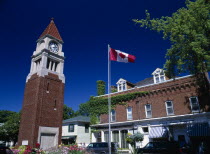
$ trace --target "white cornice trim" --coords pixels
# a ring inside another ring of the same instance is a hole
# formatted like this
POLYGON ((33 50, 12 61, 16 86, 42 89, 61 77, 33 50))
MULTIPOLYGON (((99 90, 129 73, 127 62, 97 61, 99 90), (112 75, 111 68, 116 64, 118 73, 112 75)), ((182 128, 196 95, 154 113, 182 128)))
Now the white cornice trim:
MULTIPOLYGON (((189 117, 189 118, 201 116, 210 116, 210 112, 202 112, 204 113, 192 114, 188 114, 173 116, 161 117, 155 118, 151 118, 139 120, 126 121, 120 122, 114 122, 110 123, 110 125, 115 125, 126 124, 130 124, 140 122, 154 121, 159 120, 171 119, 176 118, 184 118, 189 117)), ((105 123, 101 124, 91 125, 91 127, 104 126, 108 125, 109 123, 105 123)))
POLYGON ((35 72, 31 73, 29 73, 26 79, 26 83, 27 83, 29 79, 30 79, 32 75, 37 74, 38 76, 42 76, 43 77, 47 75, 48 75, 48 73, 54 74, 57 75, 62 82, 63 83, 65 83, 65 75, 63 74, 59 74, 61 73, 56 72, 46 69, 42 69, 35 72))
POLYGON ((116 84, 119 84, 121 81, 126 82, 126 80, 122 78, 120 78, 116 84))

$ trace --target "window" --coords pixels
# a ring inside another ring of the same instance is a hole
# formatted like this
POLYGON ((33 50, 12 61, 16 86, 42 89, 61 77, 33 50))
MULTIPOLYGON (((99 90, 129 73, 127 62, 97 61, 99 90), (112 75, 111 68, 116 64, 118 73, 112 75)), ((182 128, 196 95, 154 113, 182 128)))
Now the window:
POLYGON ((173 102, 171 101, 167 101, 165 102, 167 115, 174 115, 173 102))
POLYGON ((152 116, 151 104, 146 104, 145 106, 146 118, 151 118, 152 116))
POLYGON ((89 133, 89 125, 87 124, 85 124, 85 133, 89 133))
POLYGON ((116 121, 116 111, 115 110, 111 110, 111 120, 112 122, 116 121))
POLYGON ((67 131, 71 132, 74 132, 74 124, 70 124, 69 126, 69 130, 67 131))
POLYGON ((117 82, 118 92, 127 90, 126 80, 122 79, 121 79, 117 82))
POLYGON ((159 78, 159 74, 157 74, 156 73, 155 78, 156 83, 159 83, 160 82, 159 78))
POLYGON ((33 71, 38 71, 41 67, 41 59, 39 59, 35 61, 33 71))
POLYGON ((159 68, 158 68, 153 72, 152 76, 153 74, 154 83, 159 83, 165 81, 165 75, 163 70, 159 68))
POLYGON ((128 148, 129 145, 128 144, 126 140, 127 134, 128 134, 128 130, 122 130, 120 134, 121 136, 121 148, 128 148))
POLYGON ((57 70, 59 63, 60 62, 54 61, 48 58, 47 61, 47 69, 51 70, 52 71, 58 72, 58 68, 57 70))
POLYGON ((126 86, 126 82, 125 81, 121 81, 118 85, 118 91, 123 91, 127 90, 126 86))
POLYGON ((57 105, 56 107, 57 103, 55 99, 54 102, 54 110, 57 110, 57 105))
POLYGON ((132 107, 128 107, 127 110, 127 120, 132 120, 132 107))
POLYGON ((109 141, 109 133, 110 132, 106 131, 104 133, 104 141, 107 142, 109 141))
POLYGON ((119 131, 113 131, 112 134, 112 141, 115 142, 119 142, 119 131))
POLYGON ((199 112, 200 110, 199 104, 197 96, 193 96, 188 99, 190 99, 190 103, 192 112, 199 112))
POLYGON ((47 88, 46 93, 49 93, 49 81, 47 84, 47 88))
POLYGON ((142 131, 145 133, 146 133, 150 132, 148 131, 148 127, 142 127, 142 131))
POLYGON ((122 85, 121 84, 122 88, 123 91, 126 90, 126 83, 124 81, 122 85))

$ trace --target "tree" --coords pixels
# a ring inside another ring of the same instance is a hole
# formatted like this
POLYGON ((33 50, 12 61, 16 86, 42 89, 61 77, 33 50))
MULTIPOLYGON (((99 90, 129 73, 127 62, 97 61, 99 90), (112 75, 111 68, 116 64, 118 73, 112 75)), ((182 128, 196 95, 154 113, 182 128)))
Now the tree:
POLYGON ((164 66, 166 70, 166 75, 169 77, 174 77, 181 73, 185 73, 196 74, 205 72, 210 71, 210 0, 193 0, 195 1, 186 0, 186 8, 180 8, 177 12, 173 13, 171 17, 165 16, 155 19, 150 19, 150 13, 146 10, 146 19, 142 19, 140 20, 136 19, 132 20, 137 24, 140 24, 140 27, 145 27, 162 33, 164 39, 169 39, 171 43, 171 48, 167 50, 166 58, 167 58, 164 66))
POLYGON ((78 114, 84 116, 89 116, 90 114, 90 107, 88 101, 87 103, 83 103, 79 105, 79 107, 78 114))
POLYGON ((77 112, 76 112, 70 107, 69 107, 65 104, 64 103, 63 112, 63 120, 64 120, 75 117, 76 115, 77 117, 77 112))
POLYGON ((97 83, 97 94, 98 96, 106 94, 105 93, 105 82, 101 80, 98 80, 97 83))
POLYGON ((0 127, 0 136, 1 140, 11 142, 9 141, 13 141, 14 142, 14 146, 15 144, 16 143, 18 139, 18 135, 20 122, 20 113, 14 113, 12 114, 8 117, 8 119, 4 124, 4 125, 0 127))
POLYGON ((136 149, 135 151, 136 147, 135 145, 137 141, 138 142, 142 142, 144 138, 144 135, 138 132, 138 133, 132 135, 131 133, 128 133, 126 138, 126 142, 130 144, 131 144, 133 151, 134 154, 136 153, 136 149))
POLYGON ((0 123, 3 123, 7 121, 9 116, 10 116, 16 112, 5 110, 1 110, 0 113, 0 123))

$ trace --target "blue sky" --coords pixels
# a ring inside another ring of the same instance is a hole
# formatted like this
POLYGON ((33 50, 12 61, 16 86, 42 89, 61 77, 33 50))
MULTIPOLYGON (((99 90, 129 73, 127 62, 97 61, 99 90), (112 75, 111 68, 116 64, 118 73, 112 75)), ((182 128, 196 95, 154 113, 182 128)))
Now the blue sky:
POLYGON ((31 58, 32 54, 36 47, 36 41, 50 22, 51 17, 54 17, 54 21, 64 41, 63 48, 65 55, 64 73, 66 77, 64 103, 76 110, 78 109, 80 103, 85 103, 91 96, 96 96, 96 80, 104 80, 107 84, 107 46, 109 43, 111 47, 136 56, 136 63, 122 63, 112 62, 111 66, 112 72, 111 81, 114 86, 119 78, 123 78, 131 82, 135 83, 148 77, 151 77, 151 73, 158 67, 163 67, 165 54, 167 50, 170 46, 170 42, 162 39, 162 35, 150 30, 141 28, 133 23, 131 19, 140 19, 145 18, 145 10, 149 10, 151 17, 157 18, 163 16, 169 16, 179 8, 185 6, 185 0, 104 0, 71 0, 67 1, 43 0, 30 1, 26 0, 17 1, 13 0, 0 0, 0 45, 1 61, 0 59, 1 72, 0 79, 1 83, 0 90, 0 110, 5 110, 18 111, 22 108, 22 104, 26 77, 29 73, 31 58))

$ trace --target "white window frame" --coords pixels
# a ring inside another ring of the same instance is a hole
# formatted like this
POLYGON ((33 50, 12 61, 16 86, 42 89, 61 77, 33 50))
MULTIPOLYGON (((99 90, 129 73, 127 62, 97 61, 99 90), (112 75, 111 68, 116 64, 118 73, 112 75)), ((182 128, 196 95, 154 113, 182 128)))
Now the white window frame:
POLYGON ((115 122, 116 120, 116 111, 112 109, 111 112, 111 122, 115 122), (112 111, 114 111, 115 114, 113 115, 112 111), (113 118, 114 115, 114 120, 113 118))
POLYGON ((133 120, 132 111, 132 107, 127 107, 127 120, 133 120), (128 110, 131 109, 131 111, 128 110))
POLYGON ((189 99, 192 113, 200 112, 200 107, 199 103, 198 98, 197 96, 191 96, 189 99), (196 103, 198 106, 198 110, 193 110, 193 108, 191 98, 196 98, 197 102, 196 103))
POLYGON ((127 90, 127 86, 126 81, 127 80, 121 79, 117 82, 117 86, 118 92, 119 92, 127 90))
POLYGON ((157 68, 153 74, 154 83, 160 83, 166 80, 164 71, 163 70, 158 68, 158 70, 157 68), (163 80, 161 80, 161 77, 163 77, 163 80), (158 82, 157 80, 158 77, 158 82), (164 74, 161 74, 162 73, 164 74))
POLYGON ((145 105, 145 110, 146 118, 152 118, 152 105, 151 104, 147 104, 145 105), (150 105, 150 110, 147 110, 147 106, 146 108, 147 105, 150 105), (148 117, 148 113, 146 112, 151 111, 151 115, 149 116, 148 117))
POLYGON ((69 124, 68 127, 68 132, 71 133, 75 132, 75 124, 69 124))
POLYGON ((167 115, 174 115, 174 112, 173 101, 166 101, 165 103, 166 111, 167 115), (173 113, 168 113, 168 109, 169 109, 172 108, 173 113), (171 106, 169 107, 167 103, 167 102, 171 102, 171 106))

